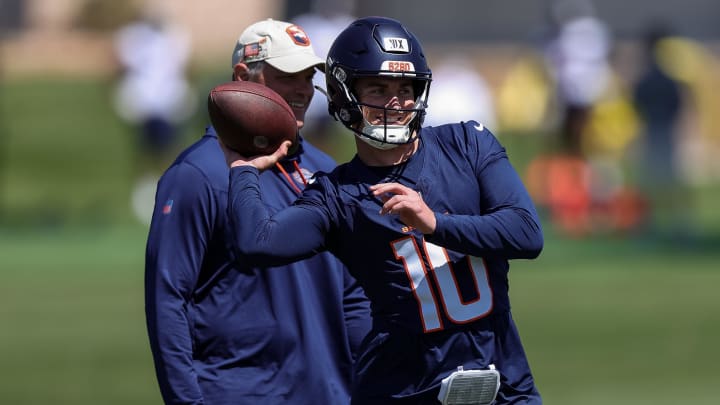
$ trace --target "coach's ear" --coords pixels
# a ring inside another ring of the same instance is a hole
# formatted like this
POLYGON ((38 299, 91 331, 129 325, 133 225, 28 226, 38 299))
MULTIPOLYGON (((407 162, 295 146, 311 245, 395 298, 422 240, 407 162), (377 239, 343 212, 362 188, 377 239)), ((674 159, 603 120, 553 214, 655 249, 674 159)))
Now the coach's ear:
POLYGON ((249 79, 249 70, 246 64, 242 63, 239 63, 233 66, 233 81, 248 81, 249 79))

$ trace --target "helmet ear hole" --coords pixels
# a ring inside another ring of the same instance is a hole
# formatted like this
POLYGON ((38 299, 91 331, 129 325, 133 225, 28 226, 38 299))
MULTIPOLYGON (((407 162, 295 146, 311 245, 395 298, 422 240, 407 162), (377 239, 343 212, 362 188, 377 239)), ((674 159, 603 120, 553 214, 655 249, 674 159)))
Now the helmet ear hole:
POLYGON ((341 107, 336 102, 329 101, 328 106, 328 110, 330 115, 337 120, 341 121, 345 126, 353 125, 361 121, 363 118, 362 112, 358 106, 353 103, 343 103, 341 107))
POLYGON ((342 122, 346 125, 353 125, 357 123, 362 121, 363 115, 361 109, 357 106, 353 104, 346 104, 339 109, 339 115, 342 122))

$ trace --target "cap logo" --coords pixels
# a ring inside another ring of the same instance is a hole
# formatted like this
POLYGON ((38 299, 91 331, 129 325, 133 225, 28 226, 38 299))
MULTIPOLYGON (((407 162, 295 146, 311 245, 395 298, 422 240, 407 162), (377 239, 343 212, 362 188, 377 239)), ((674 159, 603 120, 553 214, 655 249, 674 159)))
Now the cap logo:
POLYGON ((310 40, 306 33, 305 33, 303 29, 296 25, 291 25, 286 28, 286 31, 294 43, 299 46, 310 46, 310 40))

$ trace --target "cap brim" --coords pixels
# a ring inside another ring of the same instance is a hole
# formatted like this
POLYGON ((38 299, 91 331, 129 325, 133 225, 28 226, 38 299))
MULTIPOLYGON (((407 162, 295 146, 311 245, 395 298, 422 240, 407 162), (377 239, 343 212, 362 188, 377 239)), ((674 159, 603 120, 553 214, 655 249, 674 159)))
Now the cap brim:
POLYGON ((323 72, 325 72, 325 61, 315 55, 303 54, 296 54, 294 55, 282 56, 265 59, 266 62, 277 69, 287 73, 296 73, 312 67, 316 67, 323 72))

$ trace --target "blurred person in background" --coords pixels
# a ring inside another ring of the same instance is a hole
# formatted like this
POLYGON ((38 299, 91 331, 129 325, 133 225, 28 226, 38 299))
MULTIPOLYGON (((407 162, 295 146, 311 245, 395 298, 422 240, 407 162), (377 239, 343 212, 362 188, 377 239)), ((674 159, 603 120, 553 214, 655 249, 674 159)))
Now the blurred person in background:
POLYGON ((611 47, 611 36, 606 24, 595 15, 594 6, 589 0, 556 0, 551 3, 550 15, 553 26, 551 35, 546 45, 545 55, 550 75, 556 88, 560 119, 560 145, 562 152, 574 156, 583 156, 583 136, 588 124, 592 110, 605 93, 611 82, 612 72, 609 62, 611 47))
POLYGON ((338 36, 328 52, 326 79, 331 112, 354 136, 357 155, 331 172, 318 174, 293 205, 276 212, 267 209, 268 193, 261 179, 287 151, 287 142, 271 155, 244 157, 223 147, 230 167, 229 214, 237 258, 267 265, 287 263, 327 250, 338 256, 361 283, 372 303, 373 329, 360 348, 352 394, 352 404, 438 404, 443 380, 462 368, 475 385, 472 393, 490 396, 487 401, 467 398, 468 403, 491 403, 497 394, 497 404, 541 404, 540 398, 511 312, 508 282, 510 260, 537 258, 543 246, 542 228, 532 202, 505 151, 490 130, 474 120, 431 127, 422 126, 433 76, 418 39, 399 22, 382 16, 357 19, 338 36), (297 229, 303 236, 288 244, 287 229, 297 229), (477 377, 495 375, 492 386, 484 385, 477 377))
POLYGON ((608 26, 596 14, 593 3, 588 0, 552 0, 549 11, 551 30, 544 43, 544 55, 549 81, 553 85, 557 110, 559 146, 553 152, 533 158, 527 169, 528 187, 538 205, 547 211, 553 224, 562 232, 572 236, 584 236, 596 233, 612 233, 633 231, 642 223, 645 211, 645 202, 634 186, 626 181, 620 158, 635 134, 635 118, 631 102, 610 63, 612 39, 608 26))
POLYGON ((131 200, 133 211, 141 222, 148 224, 151 216, 153 191, 159 175, 171 160, 178 144, 181 124, 192 115, 196 107, 194 91, 186 76, 191 49, 190 35, 183 28, 166 21, 160 9, 147 7, 142 12, 140 18, 121 28, 115 35, 115 48, 121 76, 115 94, 115 107, 120 117, 131 126, 137 135, 137 151, 135 167, 138 172, 131 200))
MULTIPOLYGON (((214 128, 210 126, 202 138, 181 153, 159 181, 146 252, 145 285, 147 327, 158 380, 163 398, 167 404, 348 404, 354 354, 370 326, 368 302, 362 290, 337 259, 326 253, 276 269, 257 267, 236 258, 230 250, 231 234, 226 213, 229 171, 214 128)), ((279 93, 293 109, 299 128, 303 128, 306 111, 314 92, 312 81, 317 69, 324 70, 324 60, 315 54, 309 38, 298 25, 269 19, 249 25, 240 36, 232 54, 232 79, 261 83, 279 93)), ((299 148, 261 176, 267 210, 275 212, 292 203, 316 171, 331 171, 336 163, 327 155, 300 137, 299 148)), ((303 230, 287 229, 285 236, 289 245, 305 238, 303 230)))
POLYGON ((668 221, 674 222, 672 231, 677 231, 679 226, 687 220, 681 215, 688 193, 681 193, 678 188, 681 183, 678 158, 679 150, 679 122, 683 109, 684 94, 683 84, 671 76, 662 65, 660 61, 659 48, 661 42, 672 36, 669 27, 661 23, 655 23, 647 30, 643 43, 644 68, 634 87, 634 104, 643 124, 643 135, 641 139, 641 186, 651 203, 651 232, 658 232, 663 222, 668 226, 668 221))
POLYGON ((433 94, 432 103, 428 105, 425 124, 431 126, 440 125, 450 122, 459 122, 472 117, 489 128, 496 128, 496 119, 493 95, 489 86, 478 70, 472 65, 468 59, 459 54, 453 54, 442 57, 433 72, 433 94))

